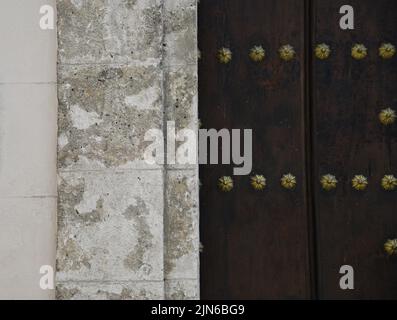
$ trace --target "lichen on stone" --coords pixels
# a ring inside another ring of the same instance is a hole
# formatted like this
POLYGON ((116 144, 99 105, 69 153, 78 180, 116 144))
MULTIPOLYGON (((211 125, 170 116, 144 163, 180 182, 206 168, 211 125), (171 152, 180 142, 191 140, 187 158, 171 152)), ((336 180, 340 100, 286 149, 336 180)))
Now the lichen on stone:
POLYGON ((167 196, 167 210, 165 220, 165 273, 168 274, 174 269, 179 258, 194 253, 195 247, 195 233, 193 217, 195 213, 196 205, 192 188, 188 177, 181 174, 168 177, 167 196))
POLYGON ((140 198, 136 198, 136 205, 131 205, 123 212, 123 216, 129 220, 133 220, 134 222, 135 229, 137 233, 137 243, 131 252, 128 254, 123 263, 125 267, 132 270, 136 272, 140 272, 147 276, 151 273, 152 269, 150 265, 146 263, 145 258, 146 253, 153 245, 153 237, 150 227, 147 222, 146 218, 149 212, 144 201, 140 198))
POLYGON ((91 256, 85 252, 79 245, 75 239, 70 238, 63 242, 60 238, 58 242, 57 257, 58 255, 57 264, 57 270, 62 272, 73 271, 78 271, 84 267, 89 269, 91 266, 90 262, 91 256))

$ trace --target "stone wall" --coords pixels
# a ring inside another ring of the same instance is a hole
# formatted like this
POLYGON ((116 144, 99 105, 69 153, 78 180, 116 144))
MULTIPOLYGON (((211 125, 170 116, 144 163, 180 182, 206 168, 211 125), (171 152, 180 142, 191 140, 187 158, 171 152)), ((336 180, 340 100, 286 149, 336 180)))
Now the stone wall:
POLYGON ((58 96, 59 102, 58 125, 58 235, 57 258, 57 299, 194 299, 199 297, 198 218, 198 166, 162 165, 150 166, 143 160, 143 152, 148 143, 144 141, 144 133, 151 128, 165 129, 167 121, 175 121, 177 128, 189 128, 197 130, 197 13, 196 0, 58 0, 58 96))

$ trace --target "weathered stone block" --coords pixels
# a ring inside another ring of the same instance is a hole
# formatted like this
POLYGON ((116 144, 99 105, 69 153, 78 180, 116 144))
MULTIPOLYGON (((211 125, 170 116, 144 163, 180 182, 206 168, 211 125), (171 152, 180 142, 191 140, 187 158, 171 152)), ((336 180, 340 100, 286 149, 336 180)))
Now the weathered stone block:
POLYGON ((198 56, 197 43, 197 5, 195 0, 184 0, 180 1, 174 0, 165 0, 165 7, 164 29, 165 37, 165 63, 168 65, 184 65, 189 64, 196 65, 198 56))
POLYGON ((199 281, 194 279, 195 280, 166 280, 165 285, 165 300, 199 300, 199 281))
POLYGON ((166 193, 166 205, 167 209, 164 221, 165 225, 165 279, 197 278, 199 272, 198 268, 199 262, 199 235, 198 222, 199 218, 198 209, 198 180, 197 171, 191 170, 187 171, 175 170, 167 170, 166 193))
MULTIPOLYGON (((58 147, 59 187, 59 222, 57 262, 58 299, 164 299, 164 279, 179 279, 165 282, 171 299, 198 298, 198 281, 181 279, 198 279, 198 188, 197 165, 190 166, 190 170, 168 171, 163 182, 163 167, 149 165, 143 160, 145 148, 151 143, 143 140, 148 129, 163 129, 164 120, 175 121, 178 129, 186 128, 197 130, 197 33, 196 0, 58 0, 59 76, 59 126, 58 147), (163 188, 167 188, 165 200, 163 188)), ((179 168, 175 165, 168 168, 179 168)))
POLYGON ((99 283, 95 282, 91 283, 79 282, 58 283, 57 288, 57 293, 56 298, 60 300, 160 300, 164 298, 164 286, 163 282, 152 282, 149 281, 145 282, 112 283, 99 283))
POLYGON ((58 165, 60 169, 69 169, 86 170, 110 168, 132 168, 148 166, 144 159, 144 150, 151 143, 144 141, 145 132, 151 128, 162 129, 163 119, 161 71, 156 67, 131 67, 115 65, 113 66, 65 66, 60 68, 59 73, 60 80, 59 89, 59 118, 58 122, 59 130, 58 165))
POLYGON ((97 171, 83 172, 61 172, 59 179, 58 238, 57 263, 57 281, 71 280, 75 281, 114 280, 163 280, 163 174, 161 170, 145 171, 101 172, 97 171))
POLYGON ((156 64, 161 60, 162 52, 162 0, 58 0, 58 25, 59 59, 61 64, 107 63, 135 61, 147 64, 156 64))
MULTIPOLYGON (((165 72, 165 81, 164 90, 165 102, 166 120, 175 122, 176 133, 183 129, 187 129, 191 130, 195 133, 196 141, 192 141, 192 143, 196 142, 196 149, 192 152, 197 155, 197 136, 199 123, 198 118, 197 93, 197 67, 188 65, 186 66, 172 66, 167 68, 165 72)), ((197 168, 197 163, 193 164, 183 164, 176 162, 178 163, 169 163, 167 167, 177 169, 193 169, 197 168)), ((177 150, 182 144, 188 142, 185 137, 185 141, 176 141, 175 144, 177 150)))
POLYGON ((167 68, 165 75, 165 85, 164 90, 166 109, 166 117, 167 121, 175 121, 177 131, 178 130, 188 128, 196 131, 198 127, 198 119, 197 121, 198 113, 198 93, 197 66, 175 66, 167 68))

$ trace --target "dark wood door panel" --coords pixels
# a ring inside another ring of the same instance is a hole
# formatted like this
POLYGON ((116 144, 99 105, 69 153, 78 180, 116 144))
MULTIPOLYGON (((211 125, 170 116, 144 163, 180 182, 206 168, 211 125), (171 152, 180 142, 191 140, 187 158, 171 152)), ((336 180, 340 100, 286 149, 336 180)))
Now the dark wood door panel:
POLYGON ((222 193, 217 187, 218 178, 225 175, 232 176, 232 165, 213 165, 200 167, 201 188, 200 192, 201 238, 204 247, 201 257, 201 297, 211 299, 224 299, 307 298, 311 297, 309 263, 309 234, 306 197, 305 153, 304 74, 305 70, 304 45, 304 1, 298 0, 221 0, 217 1, 201 0, 199 12, 199 43, 201 54, 199 73, 199 112, 203 128, 253 129, 253 173, 262 174, 267 177, 268 187, 262 192, 254 191, 247 176, 233 177, 235 187, 230 193, 222 193), (295 190, 285 191, 280 185, 280 176, 290 172, 297 176, 298 184, 295 190), (291 44, 298 54, 293 61, 285 62, 278 57, 278 48, 285 44, 291 44), (252 62, 247 55, 254 45, 262 45, 266 50, 266 59, 259 63, 252 62), (220 64, 217 59, 217 50, 222 47, 230 48, 234 55, 230 64, 220 64))
POLYGON ((397 1, 381 0, 374 1, 352 0, 347 3, 355 8, 355 31, 342 31, 339 27, 339 9, 346 1, 334 1, 314 0, 313 5, 313 43, 328 43, 333 50, 329 60, 314 60, 312 72, 313 98, 312 112, 313 116, 313 158, 317 244, 319 298, 397 298, 397 259, 386 257, 382 246, 388 238, 397 238, 397 197, 395 192, 385 192, 380 185, 380 181, 385 174, 397 173, 397 126, 383 127, 378 119, 378 115, 381 109, 386 107, 397 108, 397 59, 383 60, 378 56, 378 48, 382 42, 397 43, 397 1), (340 290, 339 285, 339 268, 345 264, 353 266, 355 273, 355 290, 340 290), (331 192, 323 191, 318 181, 320 176, 328 173, 336 175, 339 180, 338 188, 331 192), (369 178, 369 188, 361 193, 353 189, 350 182, 355 174, 362 174, 369 178), (360 61, 352 59, 350 49, 354 43, 363 43, 368 49, 368 57, 360 61))

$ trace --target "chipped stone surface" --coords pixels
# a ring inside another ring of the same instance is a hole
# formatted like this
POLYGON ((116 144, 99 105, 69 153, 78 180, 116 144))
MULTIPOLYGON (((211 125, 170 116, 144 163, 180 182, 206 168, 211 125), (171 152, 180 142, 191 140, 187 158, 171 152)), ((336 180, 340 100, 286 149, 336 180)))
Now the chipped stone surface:
POLYGON ((107 63, 137 61, 145 63, 157 63, 161 60, 162 48, 162 0, 58 0, 59 61, 64 64, 101 63, 107 63))
POLYGON ((148 281, 146 282, 111 283, 94 283, 76 282, 58 283, 57 288, 57 293, 56 298, 59 300, 160 300, 164 298, 163 293, 164 289, 164 285, 162 281, 158 282, 152 282, 148 281))
POLYGON ((158 170, 140 171, 110 173, 93 171, 89 172, 61 172, 59 179, 59 204, 57 277, 58 281, 73 280, 159 280, 163 279, 163 202, 161 198, 163 191, 162 171, 158 170))
POLYGON ((167 120, 172 120, 176 122, 176 130, 187 128, 194 130, 198 130, 197 115, 197 96, 198 94, 197 89, 198 85, 197 80, 196 66, 188 66, 180 67, 168 67, 166 74, 166 88, 165 92, 166 112, 167 120))
POLYGON ((101 66, 68 66, 60 67, 59 72, 60 81, 59 88, 59 113, 58 117, 59 137, 62 139, 58 149, 58 165, 60 169, 75 170, 85 170, 115 168, 132 168, 147 165, 143 158, 143 152, 149 143, 144 141, 145 132, 150 129, 161 129, 163 120, 162 105, 161 75, 157 67, 101 66))
MULTIPOLYGON (((198 132, 198 100, 197 98, 198 94, 197 89, 198 85, 197 80, 197 66, 171 66, 173 67, 168 67, 165 73, 165 108, 167 121, 174 121, 175 123, 176 133, 180 132, 185 129, 193 130, 194 132, 198 132)), ((198 164, 186 164, 176 163, 174 164, 168 164, 167 167, 173 169, 196 169, 198 164)), ((182 144, 186 143, 186 138, 185 141, 177 141, 175 145, 178 149, 182 144)))
POLYGON ((168 65, 197 65, 197 5, 195 0, 165 0, 165 7, 164 29, 165 35, 165 63, 168 65))
POLYGON ((199 285, 198 281, 194 279, 193 280, 185 279, 183 280, 166 280, 165 285, 165 293, 166 291, 165 300, 199 300, 199 285))
POLYGON ((198 263, 199 259, 198 252, 199 239, 198 218, 198 189, 197 191, 198 182, 197 171, 191 170, 186 171, 178 170, 168 170, 167 175, 166 205, 165 226, 165 279, 198 278, 198 263))

